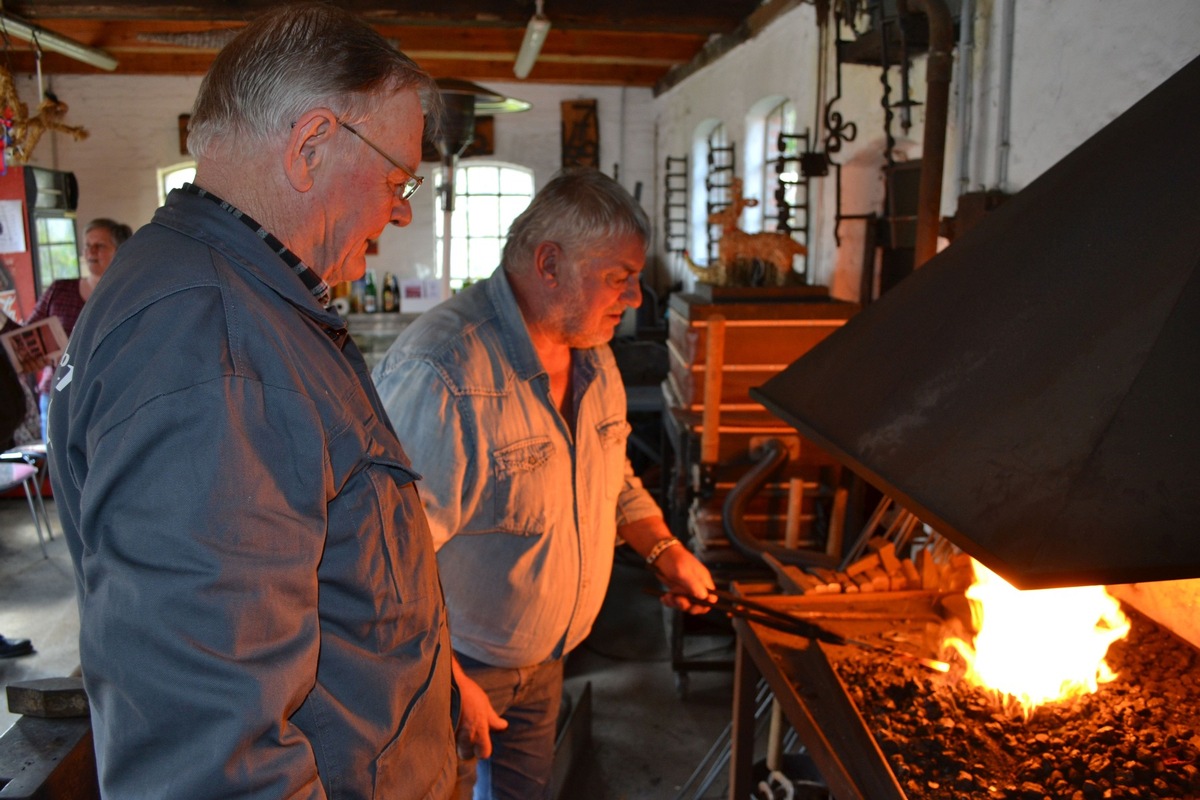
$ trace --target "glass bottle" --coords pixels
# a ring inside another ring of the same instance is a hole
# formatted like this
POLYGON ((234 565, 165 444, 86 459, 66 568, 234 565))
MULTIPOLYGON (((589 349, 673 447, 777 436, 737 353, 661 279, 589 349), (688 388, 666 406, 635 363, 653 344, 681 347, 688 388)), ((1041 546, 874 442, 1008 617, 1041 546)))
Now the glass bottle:
POLYGON ((363 313, 376 313, 378 310, 378 293, 375 281, 374 271, 369 269, 366 273, 366 279, 363 298, 363 313))
POLYGON ((381 310, 385 313, 394 313, 397 309, 397 296, 393 286, 394 276, 390 273, 385 273, 382 286, 382 306, 381 310))

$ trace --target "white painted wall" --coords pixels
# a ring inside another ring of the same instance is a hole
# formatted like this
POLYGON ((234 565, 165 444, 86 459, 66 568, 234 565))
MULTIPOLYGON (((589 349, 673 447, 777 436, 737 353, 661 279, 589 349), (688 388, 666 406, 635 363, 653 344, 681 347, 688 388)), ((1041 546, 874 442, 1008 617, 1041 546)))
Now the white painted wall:
MULTIPOLYGON (((79 229, 90 219, 106 215, 137 228, 149 221, 158 204, 156 170, 188 159, 179 149, 178 116, 190 112, 201 79, 163 76, 59 75, 45 77, 45 86, 71 107, 65 121, 88 128, 89 138, 79 142, 59 134, 49 134, 37 145, 30 163, 75 173, 81 191, 77 217, 79 229)), ((632 193, 639 182, 648 188, 654 184, 650 89, 523 84, 488 83, 487 88, 534 103, 531 111, 495 117, 495 159, 511 161, 533 169, 538 188, 550 179, 561 165, 561 101, 596 98, 599 119, 600 163, 605 173, 616 174, 632 193)), ((432 178, 436 164, 425 163, 422 171, 430 179, 413 200, 414 222, 404 230, 388 227, 380 237, 379 254, 368 258, 368 267, 404 277, 436 277, 442 260, 435 251, 434 220, 440 213, 432 178)), ((16 80, 22 97, 31 110, 36 107, 38 92, 34 77, 20 74, 16 80)))
MULTIPOLYGON (((1011 130, 1006 182, 999 186, 998 114, 1004 10, 1012 0, 977 0, 966 189, 1019 190, 1200 53, 1200 4, 1192 0, 1156 0, 1150 3, 1125 3, 1114 0, 1022 0, 1014 6, 1011 130)), ((689 155, 696 131, 721 119, 740 148, 745 139, 745 112, 763 97, 777 94, 793 99, 810 128, 816 129, 818 38, 814 7, 804 3, 780 16, 764 31, 655 99, 658 157, 689 155)), ((880 211, 883 198, 884 128, 879 69, 848 64, 842 71, 842 100, 833 107, 857 127, 857 137, 834 157, 842 166, 842 215, 880 211)), ((810 268, 817 282, 828 285, 835 296, 857 300, 862 254, 862 223, 847 219, 840 225, 841 244, 834 242, 835 188, 832 175, 816 183, 810 268)), ((960 184, 955 117, 960 81, 957 63, 951 98, 942 208, 943 216, 955 213, 960 184)), ((918 107, 908 135, 894 122, 896 160, 921 157, 923 107, 918 107)), ((924 97, 924 58, 916 60, 910 75, 916 100, 924 97)), ((675 276, 691 286, 691 275, 660 249, 659 254, 675 276)), ((890 80, 893 101, 901 95, 895 69, 890 80)))

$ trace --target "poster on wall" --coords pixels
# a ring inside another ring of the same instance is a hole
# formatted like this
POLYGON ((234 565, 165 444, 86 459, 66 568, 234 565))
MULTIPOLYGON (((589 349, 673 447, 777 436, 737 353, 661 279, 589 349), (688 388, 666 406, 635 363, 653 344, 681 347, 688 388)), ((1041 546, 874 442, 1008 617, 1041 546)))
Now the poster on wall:
POLYGON ((563 101, 561 105, 562 123, 562 167, 586 167, 599 168, 597 100, 593 99, 563 101))
POLYGON ((0 253, 22 253, 27 251, 25 233, 23 200, 0 200, 0 253))
POLYGON ((436 279, 405 279, 400 281, 400 312, 405 313, 418 313, 429 310, 442 301, 441 293, 442 289, 441 281, 436 279))
MULTIPOLYGON (((462 158, 477 156, 489 156, 494 154, 494 116, 475 116, 473 137, 465 149, 458 155, 462 158)), ((423 143, 422 162, 430 162, 437 163, 442 161, 442 157, 435 142, 427 138, 423 143)))

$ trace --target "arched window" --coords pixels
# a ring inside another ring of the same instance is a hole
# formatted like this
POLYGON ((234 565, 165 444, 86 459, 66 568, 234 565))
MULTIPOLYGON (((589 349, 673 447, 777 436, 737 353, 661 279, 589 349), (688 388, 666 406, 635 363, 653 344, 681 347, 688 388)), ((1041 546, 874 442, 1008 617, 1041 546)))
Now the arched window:
MULTIPOLYGON (((532 170, 516 165, 499 162, 472 162, 458 164, 455 175, 455 200, 451 223, 451 247, 450 282, 452 290, 457 290, 470 283, 489 276, 499 264, 506 235, 512 222, 530 203, 534 194, 534 183, 532 170)), ((445 233, 445 215, 439 210, 434 221, 439 262, 443 258, 445 233)), ((444 183, 444 173, 438 170, 439 185, 444 183)))
MULTIPOLYGON (((745 208, 743 229, 749 232, 785 232, 799 243, 807 245, 809 237, 809 208, 808 179, 801 171, 801 158, 809 148, 810 135, 807 129, 799 130, 798 114, 794 103, 783 97, 765 97, 754 105, 746 120, 747 142, 744 155, 745 163, 744 198, 755 200, 756 205, 745 208)), ((808 272, 807 256, 797 256, 792 267, 806 277, 808 272)))
POLYGON ((195 161, 187 161, 157 170, 158 178, 159 204, 162 205, 170 191, 194 180, 196 171, 195 161))
POLYGON ((735 173, 734 146, 729 142, 727 130, 722 122, 713 120, 699 126, 693 142, 692 161, 692 181, 690 254, 697 263, 707 264, 715 260, 715 248, 720 235, 719 229, 714 229, 708 222, 709 214, 730 205, 731 199, 729 188, 735 173))

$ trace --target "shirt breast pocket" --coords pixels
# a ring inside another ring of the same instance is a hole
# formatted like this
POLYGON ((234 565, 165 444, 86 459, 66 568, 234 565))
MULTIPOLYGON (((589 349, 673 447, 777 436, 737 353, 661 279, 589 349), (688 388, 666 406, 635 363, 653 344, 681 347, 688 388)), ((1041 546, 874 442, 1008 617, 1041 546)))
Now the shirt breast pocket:
POLYGON ((625 482, 626 444, 632 428, 625 418, 621 416, 608 419, 599 423, 596 428, 602 454, 605 498, 612 499, 618 496, 625 482))
POLYGON ((536 437, 523 440, 493 451, 492 456, 495 526, 498 530, 526 536, 539 535, 546 529, 547 517, 548 489, 552 487, 551 462, 555 453, 554 443, 547 437, 536 437))

